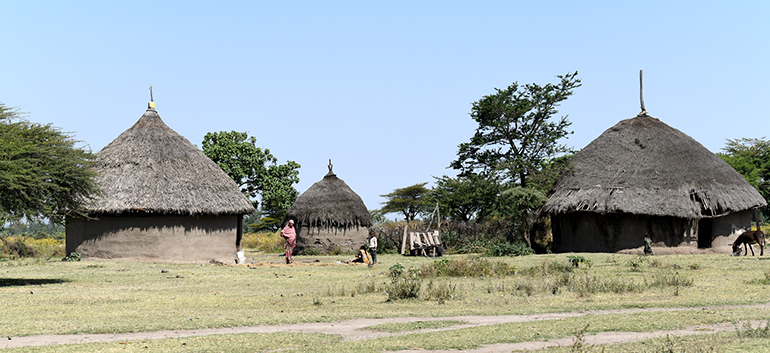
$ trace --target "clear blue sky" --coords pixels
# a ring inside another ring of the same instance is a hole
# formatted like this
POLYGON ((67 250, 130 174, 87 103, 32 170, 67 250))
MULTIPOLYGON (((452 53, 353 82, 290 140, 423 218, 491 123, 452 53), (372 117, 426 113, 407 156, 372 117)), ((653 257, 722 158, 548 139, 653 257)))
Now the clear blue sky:
POLYGON ((198 146, 208 131, 247 131, 282 162, 293 160, 301 164, 299 191, 303 192, 326 174, 328 159, 333 159, 335 173, 360 195, 369 209, 381 208, 382 194, 444 175, 456 175, 448 166, 456 157, 457 145, 470 139, 476 127, 469 116, 471 103, 517 80, 520 84, 557 82, 554 76, 577 70, 584 85, 559 108, 573 123, 567 144, 580 149, 612 125, 639 113, 639 69, 644 69, 645 105, 650 114, 698 140, 714 153, 720 151, 727 139, 769 136, 770 64, 770 2, 764 1, 410 1, 92 1, 0 1, 2 50, 0 58, 0 102, 30 113, 29 120, 54 124, 98 151, 137 121, 146 108, 152 83, 159 114, 169 126, 198 146))

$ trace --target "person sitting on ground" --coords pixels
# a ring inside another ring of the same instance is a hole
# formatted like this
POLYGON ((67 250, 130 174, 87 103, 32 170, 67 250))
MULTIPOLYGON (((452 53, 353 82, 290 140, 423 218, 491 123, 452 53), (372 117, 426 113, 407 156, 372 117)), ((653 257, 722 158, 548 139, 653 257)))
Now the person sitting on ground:
POLYGON ((354 258, 348 261, 344 261, 344 263, 348 264, 353 263, 368 263, 369 259, 366 249, 366 245, 362 245, 359 250, 359 251, 354 258))

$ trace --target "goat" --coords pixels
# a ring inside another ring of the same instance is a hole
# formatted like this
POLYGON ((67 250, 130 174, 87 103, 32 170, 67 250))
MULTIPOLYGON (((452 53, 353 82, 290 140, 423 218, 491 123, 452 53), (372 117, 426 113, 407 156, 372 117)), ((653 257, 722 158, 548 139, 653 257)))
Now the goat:
POLYGON ((734 256, 740 255, 740 249, 739 247, 742 243, 744 246, 745 257, 748 253, 748 249, 751 249, 752 256, 755 256, 753 249, 752 244, 758 244, 760 248, 760 256, 764 255, 763 254, 763 249, 765 242, 765 234, 760 230, 755 231, 746 231, 739 235, 733 244, 731 244, 734 256))

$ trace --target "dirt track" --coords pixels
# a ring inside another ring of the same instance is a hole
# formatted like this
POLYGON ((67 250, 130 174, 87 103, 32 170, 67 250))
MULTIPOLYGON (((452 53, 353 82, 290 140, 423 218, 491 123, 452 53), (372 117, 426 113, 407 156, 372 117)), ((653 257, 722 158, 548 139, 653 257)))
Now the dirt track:
MULTIPOLYGON (((527 322, 560 319, 587 315, 628 314, 647 312, 708 310, 739 308, 770 308, 769 302, 764 304, 735 306, 671 308, 626 309, 522 315, 434 317, 419 317, 372 319, 357 319, 326 323, 306 323, 268 326, 258 326, 188 330, 173 330, 149 332, 109 334, 57 335, 47 335, 15 337, 0 340, 0 348, 102 342, 125 341, 202 336, 218 334, 293 332, 321 333, 339 335, 345 340, 364 340, 422 332, 453 330, 470 327, 516 322, 527 322), (362 330, 365 327, 385 323, 401 323, 417 321, 432 321, 435 320, 451 320, 462 321, 467 323, 448 327, 415 331, 392 333, 362 330)), ((736 325, 731 322, 713 325, 701 325, 678 330, 643 332, 605 332, 585 336, 585 343, 592 345, 630 342, 668 335, 675 336, 706 334, 735 330, 736 325)), ((464 351, 477 353, 506 352, 517 350, 536 350, 554 346, 567 346, 573 343, 573 337, 559 339, 489 345, 480 348, 464 351)), ((425 350, 409 350, 399 352, 425 352, 425 350)), ((435 352, 458 352, 455 350, 440 350, 435 352)), ((756 327, 760 322, 752 322, 756 327)))

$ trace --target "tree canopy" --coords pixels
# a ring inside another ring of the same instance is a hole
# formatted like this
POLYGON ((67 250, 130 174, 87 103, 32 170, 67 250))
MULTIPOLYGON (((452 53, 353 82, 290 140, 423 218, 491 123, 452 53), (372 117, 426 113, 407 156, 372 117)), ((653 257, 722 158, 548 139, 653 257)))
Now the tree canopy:
POLYGON ((396 189, 391 193, 380 196, 388 199, 380 210, 384 213, 401 213, 407 222, 414 220, 416 216, 424 211, 426 207, 426 203, 424 197, 429 194, 429 189, 425 188, 426 182, 402 188, 396 189))
POLYGON ((554 120, 559 104, 570 97, 581 84, 576 72, 557 76, 559 83, 542 85, 534 83, 520 85, 516 82, 504 89, 496 89, 494 94, 488 95, 473 103, 470 115, 478 125, 470 141, 458 145, 458 158, 449 165, 460 172, 458 176, 468 178, 473 176, 500 184, 500 192, 492 206, 486 213, 510 218, 511 224, 518 224, 521 237, 532 247, 530 229, 541 220, 537 211, 545 202, 547 189, 564 166, 569 165, 558 160, 561 156, 573 151, 559 141, 573 132, 567 130, 571 124, 566 115, 554 120))
POLYGON ((558 76, 560 82, 556 84, 549 83, 543 86, 533 83, 521 86, 516 82, 504 89, 495 89, 496 93, 483 97, 472 105, 471 116, 478 124, 475 134, 471 137, 470 141, 459 145, 458 159, 451 163, 450 167, 459 170, 462 175, 478 174, 483 175, 500 175, 507 183, 524 187, 528 187, 528 177, 537 171, 542 164, 548 159, 571 150, 566 146, 557 142, 572 132, 566 130, 571 124, 566 115, 555 121, 550 120, 557 112, 557 106, 573 94, 573 90, 581 86, 576 72, 558 76))
POLYGON ((293 185, 299 182, 299 164, 293 161, 289 161, 281 165, 277 164, 277 158, 271 154, 269 149, 263 149, 256 146, 256 138, 245 132, 222 131, 220 132, 210 132, 205 135, 202 144, 202 149, 205 154, 222 168, 238 185, 244 194, 251 199, 254 205, 265 217, 258 223, 261 228, 273 229, 277 228, 284 214, 296 200, 299 194, 293 185))
POLYGON ((47 218, 58 224, 63 224, 66 216, 87 216, 86 204, 98 195, 99 187, 95 180, 96 173, 93 169, 95 157, 90 151, 75 146, 79 141, 49 124, 44 125, 27 121, 17 109, 9 108, 0 102, 0 222, 25 218, 31 220, 47 218))
POLYGON ((439 203, 442 216, 461 222, 468 222, 472 220, 482 221, 494 214, 498 207, 499 197, 502 190, 500 184, 496 181, 473 174, 466 176, 460 176, 453 178, 446 176, 436 178, 435 185, 430 192, 431 204, 439 203))
MULTIPOLYGON (((750 184, 756 188, 770 205, 770 141, 765 140, 765 138, 741 138, 739 139, 728 139, 726 146, 722 148, 723 153, 716 153, 741 174, 750 184)), ((765 218, 770 217, 770 210, 767 206, 763 211, 765 218)))

